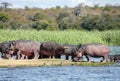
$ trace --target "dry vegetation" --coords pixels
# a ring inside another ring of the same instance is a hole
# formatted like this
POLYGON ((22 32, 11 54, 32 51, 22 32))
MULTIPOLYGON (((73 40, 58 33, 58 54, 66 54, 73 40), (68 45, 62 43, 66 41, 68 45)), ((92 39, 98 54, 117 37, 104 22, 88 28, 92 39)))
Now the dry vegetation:
POLYGON ((46 59, 32 60, 17 60, 11 59, 7 60, 3 59, 0 59, 0 66, 1 68, 6 67, 25 67, 38 66, 38 67, 45 66, 73 66, 71 65, 78 66, 107 66, 113 64, 115 63, 107 62, 108 63, 94 62, 89 63, 87 62, 73 62, 69 60, 54 59, 46 59))

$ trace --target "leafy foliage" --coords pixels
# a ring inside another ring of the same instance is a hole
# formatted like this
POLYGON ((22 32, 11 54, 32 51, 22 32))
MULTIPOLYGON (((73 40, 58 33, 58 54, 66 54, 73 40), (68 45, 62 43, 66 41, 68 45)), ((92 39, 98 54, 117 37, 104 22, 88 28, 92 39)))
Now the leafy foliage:
POLYGON ((81 28, 82 27, 87 30, 91 31, 92 30, 97 30, 102 31, 107 30, 120 29, 120 24, 117 23, 120 23, 120 21, 118 20, 120 17, 119 16, 113 17, 111 15, 105 14, 107 15, 103 15, 102 17, 97 16, 91 17, 92 18, 87 17, 83 19, 83 23, 81 24, 81 28))
POLYGON ((10 19, 10 15, 8 13, 4 12, 0 12, 0 21, 2 22, 6 22, 10 19))
POLYGON ((73 8, 70 8, 66 6, 62 8, 59 6, 54 7, 46 9, 37 8, 30 8, 27 6, 26 5, 24 9, 11 9, 7 7, 7 6, 11 6, 7 3, 3 3, 3 5, 7 4, 5 11, 4 9, 0 9, 0 28, 3 29, 5 28, 10 29, 28 29, 45 30, 67 30, 71 29, 78 30, 89 30, 87 31, 97 30, 101 31, 108 30, 116 30, 120 29, 120 8, 119 4, 118 6, 107 5, 103 7, 99 7, 99 5, 95 5, 94 7, 87 6, 83 6, 83 4, 79 4, 79 5, 73 8))

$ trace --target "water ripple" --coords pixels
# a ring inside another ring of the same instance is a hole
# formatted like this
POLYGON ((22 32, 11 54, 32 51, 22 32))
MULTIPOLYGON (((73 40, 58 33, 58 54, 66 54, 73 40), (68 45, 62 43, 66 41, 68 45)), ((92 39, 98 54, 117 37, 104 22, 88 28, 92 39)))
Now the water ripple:
POLYGON ((120 79, 120 74, 119 76, 120 71, 119 67, 114 66, 100 67, 88 67, 72 66, 50 66, 52 67, 48 66, 50 67, 31 67, 15 68, 0 68, 0 81, 119 81, 120 79))

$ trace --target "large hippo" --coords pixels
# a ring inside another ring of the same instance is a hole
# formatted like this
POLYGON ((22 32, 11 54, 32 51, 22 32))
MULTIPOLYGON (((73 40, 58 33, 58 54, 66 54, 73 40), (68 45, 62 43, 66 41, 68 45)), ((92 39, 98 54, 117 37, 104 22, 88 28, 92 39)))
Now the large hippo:
POLYGON ((86 56, 88 62, 90 62, 90 57, 94 57, 98 58, 99 57, 103 57, 102 63, 103 62, 107 62, 108 60, 108 55, 110 51, 110 48, 108 46, 101 44, 96 43, 94 44, 87 44, 79 45, 78 49, 76 50, 76 54, 74 56, 74 61, 76 61, 81 57, 84 55, 86 56))
MULTIPOLYGON (((11 41, 13 47, 14 47, 13 51, 15 52, 13 53, 15 56, 15 53, 17 57, 15 58, 20 59, 22 59, 27 58, 25 59, 30 58, 38 59, 40 54, 40 48, 39 50, 41 43, 39 42, 28 40, 17 40, 15 41, 11 41)), ((6 56, 7 58, 8 53, 6 56)))
POLYGON ((40 50, 41 57, 42 59, 44 55, 45 55, 52 58, 60 58, 60 54, 63 53, 64 49, 65 48, 61 45, 53 42, 43 42, 45 43, 41 43, 40 50))
POLYGON ((120 54, 115 54, 117 55, 109 55, 109 58, 110 62, 120 62, 120 54))
MULTIPOLYGON (((69 58, 70 55, 72 60, 73 60, 73 58, 74 54, 75 56, 75 52, 78 46, 79 45, 73 45, 67 44, 63 44, 63 45, 65 49, 63 55, 67 56, 66 57, 66 60, 70 59, 69 58)), ((81 58, 81 60, 82 60, 82 59, 81 58)))
POLYGON ((5 41, 1 43, 0 44, 0 51, 2 55, 0 56, 3 57, 7 54, 9 54, 8 58, 11 58, 11 54, 13 54, 13 50, 12 52, 13 47, 11 42, 9 41, 5 41))

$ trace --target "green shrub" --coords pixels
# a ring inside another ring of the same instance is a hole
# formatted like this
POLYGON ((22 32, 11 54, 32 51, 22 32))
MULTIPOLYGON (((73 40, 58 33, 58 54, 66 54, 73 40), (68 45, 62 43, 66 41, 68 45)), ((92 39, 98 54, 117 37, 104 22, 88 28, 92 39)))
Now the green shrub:
POLYGON ((6 23, 0 22, 0 29, 5 29, 9 27, 8 23, 6 23))
POLYGON ((0 21, 5 22, 7 22, 11 17, 8 13, 4 12, 0 12, 0 21))

